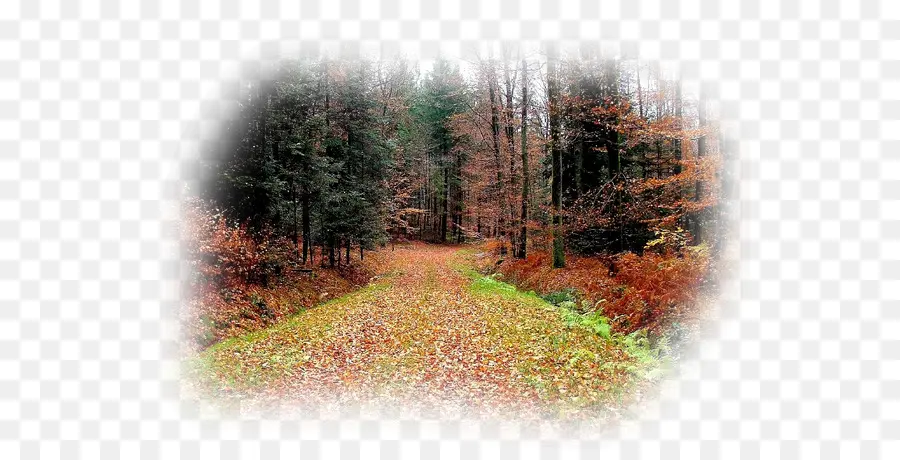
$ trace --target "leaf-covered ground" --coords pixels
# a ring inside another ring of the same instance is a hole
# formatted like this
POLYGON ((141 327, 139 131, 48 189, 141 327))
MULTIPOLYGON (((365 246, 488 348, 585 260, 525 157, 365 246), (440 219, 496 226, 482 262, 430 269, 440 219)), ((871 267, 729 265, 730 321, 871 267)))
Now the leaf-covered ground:
POLYGON ((642 388, 656 363, 640 358, 621 337, 606 337, 579 323, 535 295, 519 292, 514 287, 478 274, 471 269, 473 252, 455 247, 418 244, 397 248, 389 258, 383 274, 363 289, 301 313, 267 329, 218 343, 186 363, 193 385, 215 401, 238 402, 247 407, 361 407, 383 412, 410 410, 444 416, 483 416, 522 419, 604 419, 615 413, 642 388))

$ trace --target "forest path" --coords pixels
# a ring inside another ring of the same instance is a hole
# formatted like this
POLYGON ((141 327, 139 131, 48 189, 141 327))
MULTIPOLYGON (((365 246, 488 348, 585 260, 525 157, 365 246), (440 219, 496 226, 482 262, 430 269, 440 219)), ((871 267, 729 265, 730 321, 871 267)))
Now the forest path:
POLYGON ((479 275, 471 269, 472 252, 451 246, 417 244, 400 247, 389 256, 384 275, 363 289, 298 314, 267 329, 222 342, 201 353, 193 367, 201 387, 216 399, 239 400, 252 406, 266 407, 274 404, 302 407, 373 407, 382 412, 404 408, 444 415, 471 414, 533 418, 595 416, 618 404, 625 386, 634 382, 636 361, 619 343, 565 321, 559 310, 532 294, 521 293, 509 285, 479 275))

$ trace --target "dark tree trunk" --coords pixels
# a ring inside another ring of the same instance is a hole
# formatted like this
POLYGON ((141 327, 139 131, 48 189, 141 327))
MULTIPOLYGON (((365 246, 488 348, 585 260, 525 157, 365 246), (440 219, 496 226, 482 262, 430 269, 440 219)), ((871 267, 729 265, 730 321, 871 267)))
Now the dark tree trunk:
POLYGON ((311 260, 312 256, 310 220, 310 201, 308 192, 304 191, 301 202, 302 210, 301 215, 302 223, 303 245, 302 252, 303 264, 307 264, 307 258, 308 254, 311 260))
POLYGON ((608 155, 608 164, 610 179, 616 181, 621 171, 619 143, 617 138, 618 134, 615 130, 611 130, 611 132, 607 133, 608 137, 605 143, 608 155))
POLYGON ((497 183, 498 199, 501 206, 501 210, 498 214, 498 229, 497 233, 500 239, 500 248, 501 256, 505 256, 506 252, 505 237, 505 220, 503 208, 505 208, 505 195, 500 148, 500 131, 499 114, 497 106, 497 97, 495 92, 496 78, 494 71, 494 64, 491 62, 491 68, 489 85, 489 96, 491 108, 491 120, 492 142, 497 171, 497 183))
MULTIPOLYGON (((298 197, 296 184, 292 181, 291 187, 293 210, 293 242, 296 247, 298 254, 298 258, 302 259, 303 263, 305 264, 306 255, 304 250, 301 247, 299 239, 300 235, 299 234, 298 205, 298 197)), ((305 238, 304 240, 304 246, 305 244, 305 238)))
POLYGON ((681 164, 683 152, 682 151, 682 144, 680 131, 683 127, 682 112, 682 91, 680 81, 676 82, 675 101, 675 115, 679 128, 679 138, 675 140, 675 145, 676 149, 675 153, 676 157, 676 163, 674 169, 674 174, 680 174, 682 170, 682 166, 681 164))
POLYGON ((446 242, 447 233, 448 217, 449 186, 449 166, 445 166, 443 171, 444 173, 444 189, 443 193, 440 226, 440 240, 442 243, 446 242))
POLYGON ((662 178, 662 151, 661 142, 657 140, 655 144, 656 150, 656 178, 658 179, 662 178))
POLYGON ((329 240, 329 264, 331 268, 334 268, 336 263, 335 250, 335 239, 332 235, 329 240))
POLYGON ((527 62, 523 59, 521 64, 522 66, 522 97, 521 120, 521 150, 522 172, 522 181, 520 226, 519 244, 518 257, 523 258, 527 257, 527 231, 528 211, 529 189, 529 160, 527 148, 527 119, 528 97, 527 62))
MULTIPOLYGON (((504 109, 504 116, 505 134, 509 157, 509 190, 516 190, 516 179, 514 162, 516 149, 515 146, 513 119, 513 82, 510 78, 508 64, 504 61, 505 93, 506 103, 504 109)), ((510 249, 514 256, 517 256, 516 231, 516 214, 512 200, 510 199, 507 204, 507 213, 509 214, 510 224, 509 234, 510 236, 510 249)), ((507 192, 506 196, 510 196, 507 192)))
MULTIPOLYGON (((640 72, 640 64, 637 64, 636 70, 637 86, 637 92, 639 111, 639 115, 642 120, 644 119, 644 111, 642 90, 640 72)), ((641 158, 641 163, 642 179, 648 179, 648 169, 647 148, 646 144, 641 144, 640 148, 641 158)))
MULTIPOLYGON (((607 125, 603 133, 605 146, 607 150, 607 160, 610 180, 618 181, 621 170, 620 157, 620 144, 619 133, 616 128, 616 124, 618 124, 618 117, 609 120, 607 125)), ((613 102, 617 101, 619 96, 618 79, 617 80, 618 70, 615 61, 611 61, 608 65, 606 78, 607 82, 607 95, 613 102)))
POLYGON ((551 163, 551 197, 552 219, 551 233, 552 245, 552 268, 561 268, 565 266, 564 244, 562 235, 561 198, 561 155, 560 134, 559 91, 557 87, 557 71, 556 52, 555 48, 550 48, 548 56, 548 93, 551 163))

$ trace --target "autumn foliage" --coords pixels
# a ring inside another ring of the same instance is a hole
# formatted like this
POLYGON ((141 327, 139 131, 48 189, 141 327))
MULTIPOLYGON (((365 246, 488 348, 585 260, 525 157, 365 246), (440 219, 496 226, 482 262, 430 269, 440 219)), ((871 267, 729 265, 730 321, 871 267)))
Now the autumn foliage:
POLYGON ((317 268, 314 272, 302 271, 297 254, 297 246, 288 239, 273 237, 269 231, 253 233, 244 225, 237 224, 198 200, 188 200, 183 206, 181 231, 183 260, 188 266, 183 288, 186 294, 187 307, 182 309, 182 333, 189 345, 202 348, 225 338, 264 327, 321 301, 350 291, 367 281, 370 276, 367 266, 358 261, 335 269, 317 268))
POLYGON ((524 289, 533 290, 542 295, 568 290, 573 291, 579 299, 579 309, 583 312, 600 311, 609 318, 615 331, 627 334, 645 328, 653 334, 665 333, 668 327, 675 323, 684 325, 695 324, 702 313, 703 287, 711 275, 711 258, 705 246, 685 246, 655 250, 661 243, 640 254, 629 252, 599 257, 569 256, 565 269, 551 269, 548 252, 534 252, 525 259, 507 259, 496 268, 509 281, 524 289))

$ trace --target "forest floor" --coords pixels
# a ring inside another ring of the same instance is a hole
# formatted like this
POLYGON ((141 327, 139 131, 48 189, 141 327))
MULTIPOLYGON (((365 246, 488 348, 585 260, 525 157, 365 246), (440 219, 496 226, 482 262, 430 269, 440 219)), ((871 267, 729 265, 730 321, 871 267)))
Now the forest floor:
POLYGON ((382 273, 362 289, 292 316, 270 327, 215 344, 187 362, 187 370, 194 389, 224 404, 237 403, 252 410, 279 407, 324 409, 346 407, 370 408, 382 413, 410 410, 442 416, 472 416, 546 420, 611 419, 644 391, 661 363, 641 357, 623 337, 603 335, 569 318, 557 308, 532 293, 525 293, 473 270, 476 250, 467 247, 414 244, 399 246, 386 260, 382 273))

